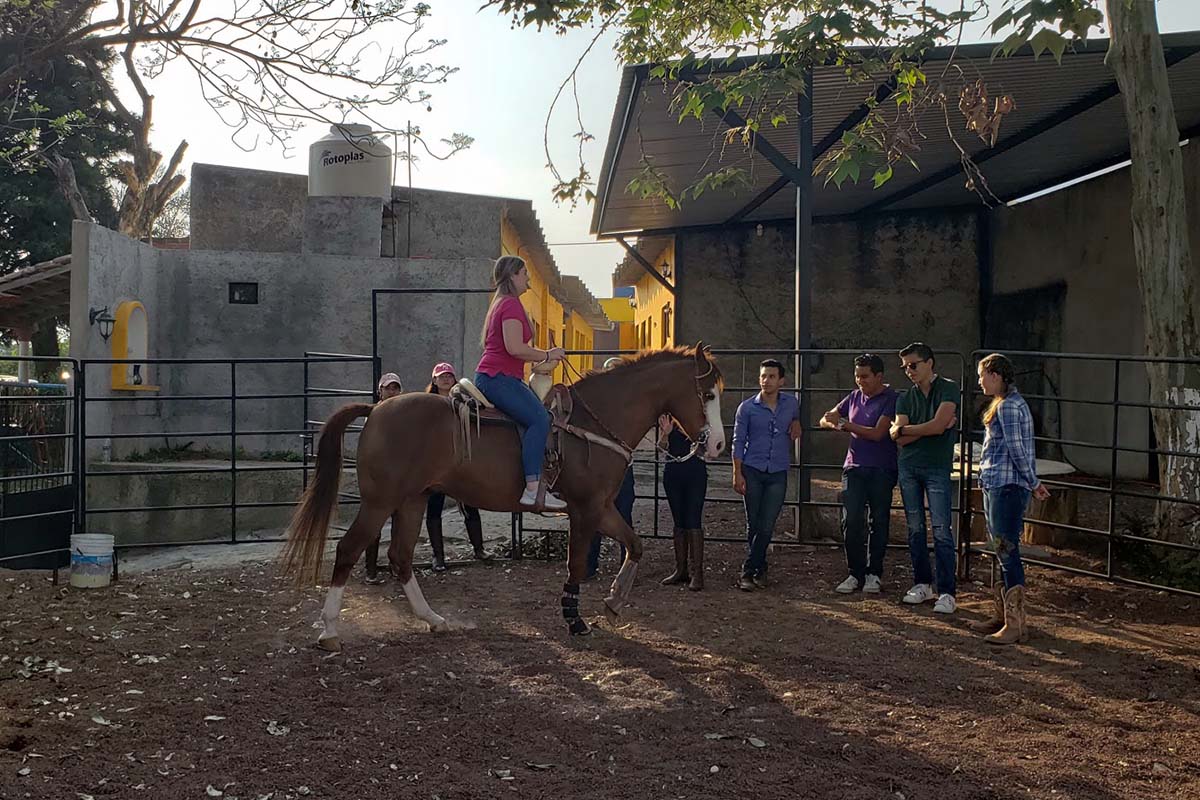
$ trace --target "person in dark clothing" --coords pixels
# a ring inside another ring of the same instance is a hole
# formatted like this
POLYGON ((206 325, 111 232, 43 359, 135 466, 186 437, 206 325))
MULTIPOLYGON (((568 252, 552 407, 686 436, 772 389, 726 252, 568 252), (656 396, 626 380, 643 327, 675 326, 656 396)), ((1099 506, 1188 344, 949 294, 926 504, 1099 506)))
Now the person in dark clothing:
MULTIPOLYGON (((663 477, 664 487, 673 518, 673 539, 676 570, 661 581, 661 585, 686 584, 691 591, 703 590, 703 535, 702 518, 707 485, 707 467, 702 457, 697 453, 685 460, 669 462, 664 469, 663 477)), ((693 450, 693 444, 668 416, 659 419, 660 445, 665 441, 669 455, 675 458, 684 458, 693 450)))
MULTIPOLYGON (((433 572, 441 572, 446 570, 442 529, 442 515, 446 497, 445 493, 431 492, 427 502, 426 525, 433 554, 433 572)), ((459 502, 458 507, 463 516, 469 540, 473 548, 475 560, 490 561, 492 557, 484 550, 481 518, 478 510, 459 502)), ((428 393, 444 395, 454 386, 457 381, 453 366, 445 361, 434 366, 431 382, 427 388, 428 393)))

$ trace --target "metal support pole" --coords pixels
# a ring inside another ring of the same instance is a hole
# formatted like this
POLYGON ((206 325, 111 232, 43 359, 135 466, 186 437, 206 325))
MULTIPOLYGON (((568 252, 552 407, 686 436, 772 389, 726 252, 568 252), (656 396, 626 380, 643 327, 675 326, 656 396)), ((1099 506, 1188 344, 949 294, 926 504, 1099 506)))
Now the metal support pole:
POLYGON ((1118 452, 1118 438, 1120 403, 1119 396, 1120 368, 1121 364, 1120 359, 1114 360, 1113 387, 1113 406, 1109 498, 1107 551, 1106 558, 1106 577, 1113 578, 1113 538, 1115 534, 1116 523, 1118 452))
POLYGON ((372 347, 371 354, 373 358, 373 402, 379 402, 378 383, 382 375, 381 371, 381 360, 379 354, 378 329, 378 290, 373 289, 371 297, 371 337, 372 347))
POLYGON ((231 361, 230 391, 231 409, 230 431, 231 463, 230 473, 231 487, 230 505, 231 519, 231 542, 237 544, 237 531, 236 527, 237 519, 237 412, 236 361, 231 361))
MULTIPOLYGON (((309 427, 309 391, 310 383, 309 362, 306 357, 303 366, 303 383, 302 418, 300 428, 307 431, 309 427)), ((302 456, 302 489, 307 491, 308 483, 309 444, 311 440, 309 434, 302 434, 301 442, 302 456)))
MULTIPOLYGON (((812 70, 808 69, 804 78, 804 87, 797 99, 797 170, 804 179, 796 186, 795 233, 795 347, 799 352, 812 347, 811 322, 813 267, 812 217, 813 125, 813 85, 812 70)), ((799 471, 798 504, 795 508, 794 521, 797 540, 802 539, 801 527, 803 504, 811 499, 810 473, 801 466, 799 471)), ((794 363, 802 427, 807 424, 809 404, 805 390, 804 356, 798 353, 794 363)), ((803 465, 803 435, 794 448, 797 463, 803 465)))

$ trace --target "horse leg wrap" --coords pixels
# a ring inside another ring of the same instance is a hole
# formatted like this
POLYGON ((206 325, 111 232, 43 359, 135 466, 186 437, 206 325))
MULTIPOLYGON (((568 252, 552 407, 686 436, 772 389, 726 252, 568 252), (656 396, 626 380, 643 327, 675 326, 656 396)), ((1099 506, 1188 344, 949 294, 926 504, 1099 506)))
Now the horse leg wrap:
POLYGON ((570 634, 575 635, 582 634, 588 630, 587 624, 579 617, 579 584, 564 583, 561 601, 563 618, 568 623, 570 634))

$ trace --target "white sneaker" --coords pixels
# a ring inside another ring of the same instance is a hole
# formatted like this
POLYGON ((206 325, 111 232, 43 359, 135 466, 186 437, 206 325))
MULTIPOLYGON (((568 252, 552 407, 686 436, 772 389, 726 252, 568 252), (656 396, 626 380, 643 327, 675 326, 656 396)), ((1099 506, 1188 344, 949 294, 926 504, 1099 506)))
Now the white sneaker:
POLYGON ((915 605, 923 603, 934 598, 935 596, 929 584, 917 584, 910 588, 902 599, 903 603, 915 605))
MULTIPOLYGON (((558 511, 565 510, 567 506, 565 502, 554 494, 550 492, 546 492, 541 508, 550 511, 558 511)), ((523 493, 520 500, 520 505, 527 508, 538 509, 537 496, 537 488, 531 490, 527 488, 523 493)))
POLYGON ((935 613, 946 614, 951 614, 955 612, 956 608, 956 602, 954 596, 947 594, 941 594, 934 605, 933 610, 935 613))
POLYGON ((866 593, 880 593, 881 589, 881 579, 877 576, 868 574, 865 578, 863 590, 866 593))
POLYGON ((858 589, 859 585, 859 581, 855 576, 851 575, 846 578, 845 580, 835 587, 835 592, 846 594, 852 593, 858 589))

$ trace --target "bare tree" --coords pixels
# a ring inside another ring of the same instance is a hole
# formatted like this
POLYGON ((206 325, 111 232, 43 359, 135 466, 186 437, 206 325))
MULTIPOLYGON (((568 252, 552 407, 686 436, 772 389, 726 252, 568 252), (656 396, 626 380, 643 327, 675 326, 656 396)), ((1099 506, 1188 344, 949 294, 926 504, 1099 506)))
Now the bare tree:
MULTIPOLYGON (((457 69, 426 61, 445 40, 420 38, 430 6, 405 0, 101 0, 30 0, 21 23, 5 27, 0 68, 0 102, 6 109, 18 106, 22 77, 56 57, 72 57, 90 66, 113 108, 136 130, 129 158, 117 165, 124 188, 118 229, 134 238, 149 235, 155 219, 185 180, 179 171, 188 143, 178 142, 168 160, 150 144, 154 112, 153 80, 177 65, 190 69, 207 104, 234 132, 234 142, 248 151, 264 143, 288 147, 292 133, 313 121, 335 124, 364 119, 380 130, 388 129, 379 112, 394 105, 418 104, 430 108, 430 87, 444 82, 457 69), (124 74, 135 89, 136 103, 126 104, 102 65, 104 54, 117 53, 124 74)), ((470 145, 472 138, 457 133, 442 141, 442 158, 470 145)), ((70 192, 72 165, 48 160, 65 191, 70 192)), ((76 215, 87 219, 86 209, 73 203, 76 215)))
POLYGON ((152 229, 152 236, 156 238, 182 238, 190 235, 190 189, 185 188, 172 196, 166 203, 161 213, 157 216, 152 229))

